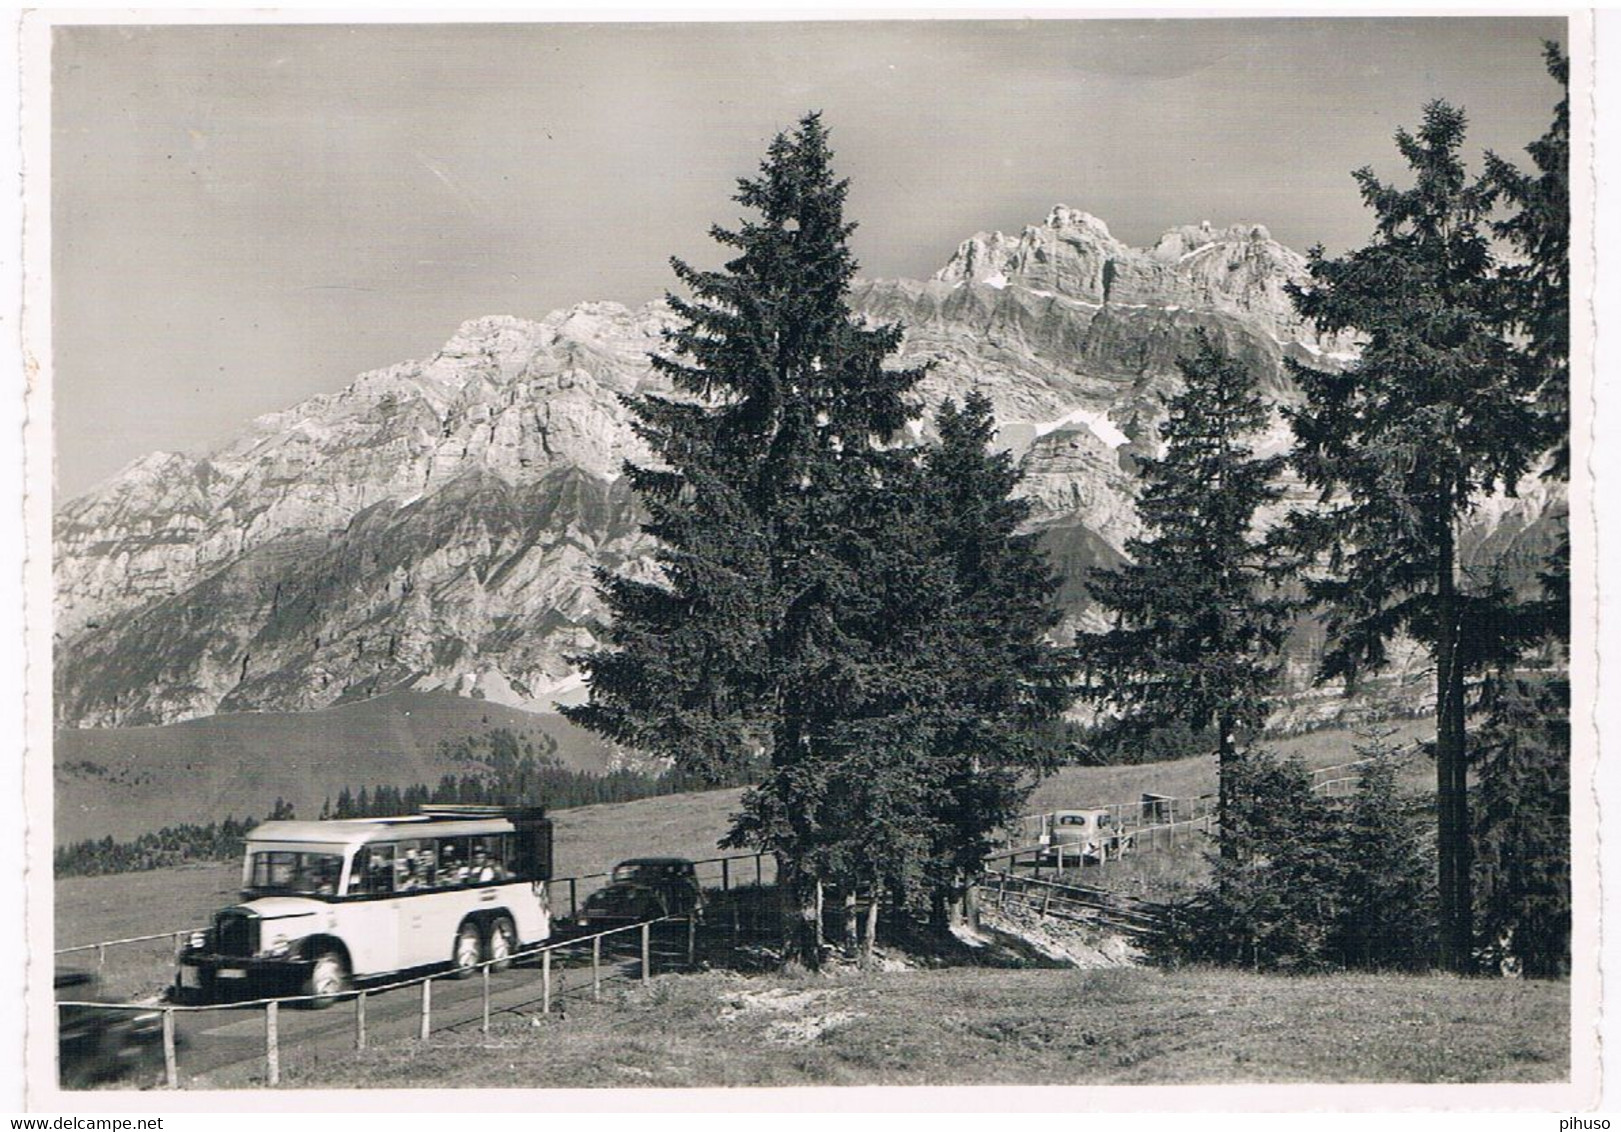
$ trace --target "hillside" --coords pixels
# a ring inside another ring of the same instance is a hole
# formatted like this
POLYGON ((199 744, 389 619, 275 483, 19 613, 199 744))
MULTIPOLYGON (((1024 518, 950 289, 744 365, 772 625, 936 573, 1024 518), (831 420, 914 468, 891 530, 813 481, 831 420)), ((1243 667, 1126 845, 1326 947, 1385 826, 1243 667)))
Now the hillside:
POLYGON ((617 756, 607 743, 554 714, 541 714, 445 693, 399 692, 306 713, 258 712, 216 716, 164 726, 58 730, 54 743, 56 844, 112 835, 116 841, 180 822, 206 823, 230 815, 264 817, 279 796, 292 803, 301 816, 316 817, 325 799, 362 786, 435 784, 442 775, 471 769, 441 756, 440 745, 503 728, 542 751, 555 743, 555 757, 567 767, 587 771, 608 770, 617 756))

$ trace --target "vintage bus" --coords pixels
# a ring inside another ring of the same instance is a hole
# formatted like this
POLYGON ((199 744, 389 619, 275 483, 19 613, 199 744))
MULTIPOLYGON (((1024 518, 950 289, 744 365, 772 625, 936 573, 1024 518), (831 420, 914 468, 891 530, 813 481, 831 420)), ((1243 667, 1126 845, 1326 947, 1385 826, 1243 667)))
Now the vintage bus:
POLYGON ((552 874, 552 825, 539 807, 428 806, 418 815, 334 821, 269 821, 254 828, 247 838, 240 903, 216 912, 211 928, 193 934, 178 958, 177 991, 204 1000, 253 994, 298 993, 315 997, 312 1006, 327 1006, 357 981, 445 962, 463 978, 484 960, 503 966, 516 951, 548 940, 551 929, 546 883, 552 874))

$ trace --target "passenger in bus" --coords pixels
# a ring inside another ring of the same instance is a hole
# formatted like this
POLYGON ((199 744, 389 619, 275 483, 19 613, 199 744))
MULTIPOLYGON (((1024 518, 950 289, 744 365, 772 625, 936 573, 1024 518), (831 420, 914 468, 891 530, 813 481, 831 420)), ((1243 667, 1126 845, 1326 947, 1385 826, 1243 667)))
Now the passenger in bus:
POLYGON ((448 884, 461 884, 466 883, 468 876, 468 869, 457 861, 455 847, 447 844, 442 851, 439 863, 439 878, 441 883, 448 884))
POLYGON ((474 849, 471 877, 474 882, 481 884, 491 883, 498 878, 495 867, 484 848, 480 846, 474 849))
POLYGON ((396 886, 398 891, 410 891, 426 887, 425 871, 421 857, 414 849, 406 852, 400 862, 402 873, 396 886))

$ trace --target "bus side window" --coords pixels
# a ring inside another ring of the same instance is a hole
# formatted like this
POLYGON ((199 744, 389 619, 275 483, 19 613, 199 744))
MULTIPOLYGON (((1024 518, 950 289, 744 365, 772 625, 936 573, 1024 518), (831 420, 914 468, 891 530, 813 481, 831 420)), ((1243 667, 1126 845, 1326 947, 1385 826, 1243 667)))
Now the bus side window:
POLYGON ((439 886, 449 886, 467 883, 469 875, 469 839, 465 837, 445 837, 437 840, 435 844, 437 851, 438 872, 437 881, 439 886))
POLYGON ((423 838, 399 842, 396 859, 396 891, 409 891, 429 888, 434 885, 436 844, 423 838))
POLYGON ((351 890, 372 894, 385 894, 393 891, 395 872, 395 846, 386 844, 366 846, 365 870, 359 881, 360 888, 355 888, 352 880, 351 890))

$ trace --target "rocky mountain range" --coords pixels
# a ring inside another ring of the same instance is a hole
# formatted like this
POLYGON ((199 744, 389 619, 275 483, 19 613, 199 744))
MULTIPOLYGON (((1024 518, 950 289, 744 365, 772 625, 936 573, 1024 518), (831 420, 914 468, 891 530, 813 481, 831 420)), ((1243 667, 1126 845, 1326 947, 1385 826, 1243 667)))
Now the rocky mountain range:
MULTIPOLYGON (((489 317, 466 322, 433 357, 364 374, 346 389, 255 420, 235 439, 200 457, 156 452, 58 509, 55 525, 55 687, 58 724, 71 727, 154 725, 226 712, 307 710, 401 689, 445 689, 539 710, 580 687, 567 656, 595 644, 594 568, 647 572, 649 547, 620 467, 643 457, 619 395, 663 389, 648 363, 672 317, 663 304, 586 303, 539 318, 489 317)), ((1351 359, 1354 343, 1321 337, 1295 315, 1283 287, 1305 277, 1305 261, 1258 226, 1175 228, 1146 250, 1121 244, 1096 217, 1061 206, 1016 236, 983 232, 965 241, 932 280, 861 281, 851 295, 858 315, 907 327, 899 364, 934 363, 921 391, 929 405, 976 388, 994 402, 1003 442, 1021 458, 1035 525, 1063 573, 1071 628, 1086 621, 1085 571, 1119 561, 1125 541, 1136 533, 1134 457, 1151 450, 1180 356, 1201 328, 1257 369, 1279 402, 1295 396, 1281 365, 1285 356, 1327 367, 1351 359)), ((1473 543, 1498 555, 1524 542, 1550 504, 1545 498, 1505 502, 1473 543)), ((1263 447, 1288 443, 1280 426, 1263 447)))

